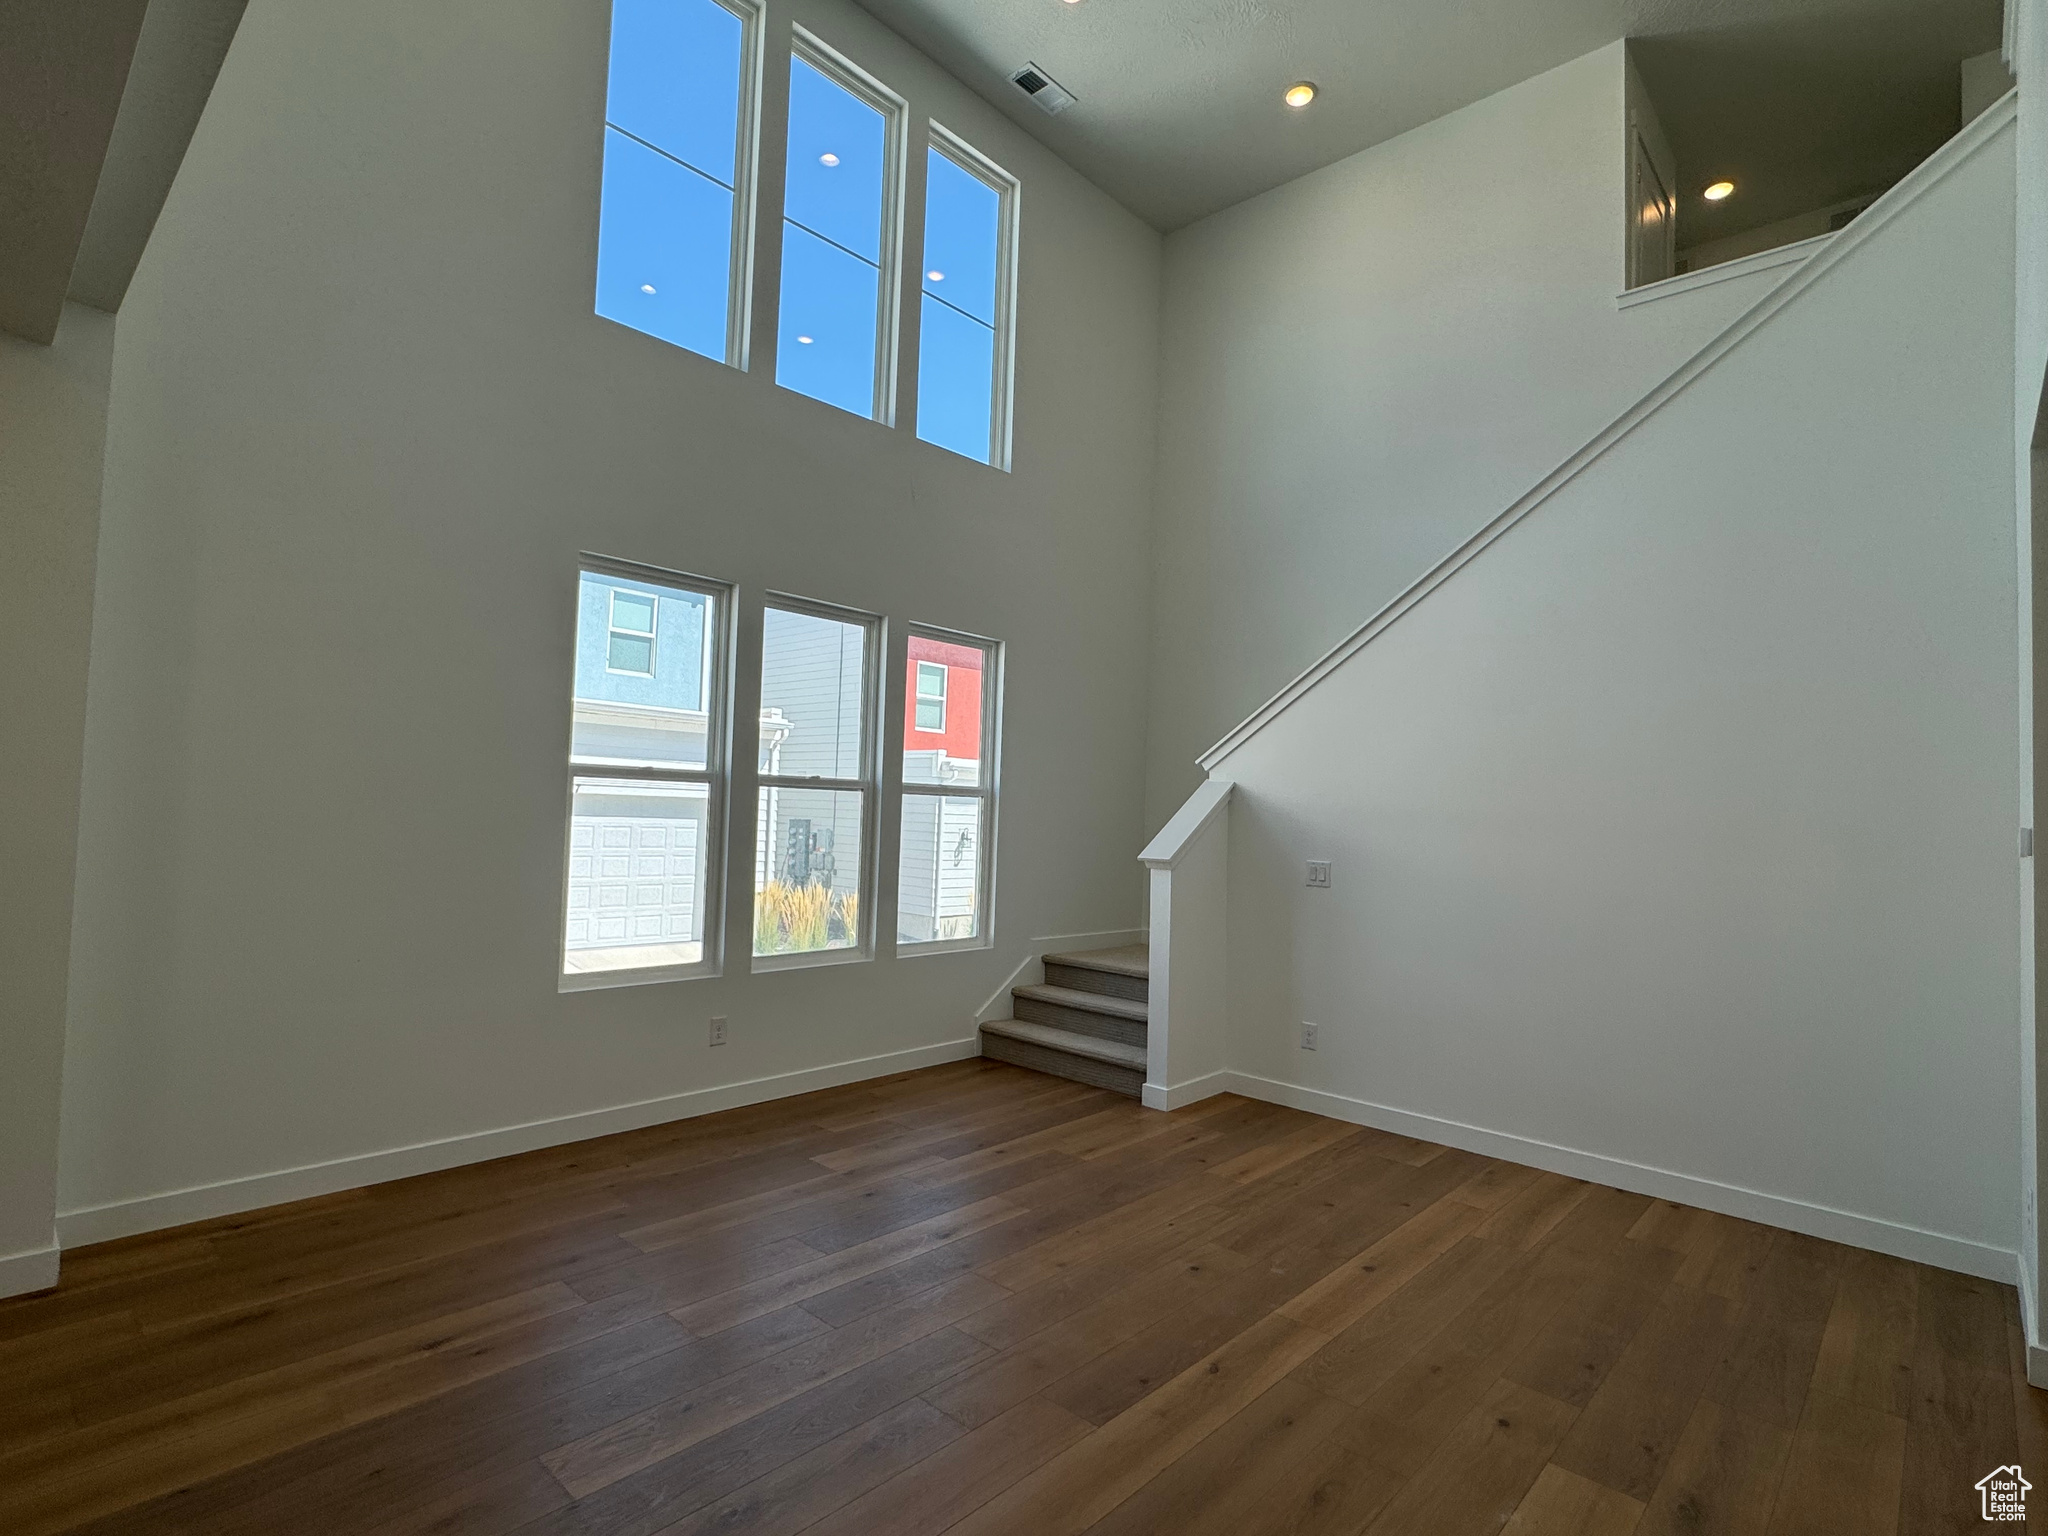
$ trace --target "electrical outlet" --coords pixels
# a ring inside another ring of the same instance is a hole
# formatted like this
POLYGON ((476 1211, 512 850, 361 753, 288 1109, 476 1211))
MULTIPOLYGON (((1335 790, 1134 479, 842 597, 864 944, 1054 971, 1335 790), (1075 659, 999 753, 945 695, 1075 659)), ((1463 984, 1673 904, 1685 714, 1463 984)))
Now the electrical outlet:
POLYGON ((728 1019, 724 1016, 712 1016, 709 1022, 709 1045, 714 1047, 726 1045, 728 1034, 728 1019))
POLYGON ((1332 863, 1326 860, 1309 860, 1307 864, 1307 887, 1329 889, 1332 884, 1332 863))
POLYGON ((1301 1047, 1305 1050, 1316 1050, 1318 1046, 1319 1025, 1305 1020, 1302 1024, 1302 1034, 1301 1047))

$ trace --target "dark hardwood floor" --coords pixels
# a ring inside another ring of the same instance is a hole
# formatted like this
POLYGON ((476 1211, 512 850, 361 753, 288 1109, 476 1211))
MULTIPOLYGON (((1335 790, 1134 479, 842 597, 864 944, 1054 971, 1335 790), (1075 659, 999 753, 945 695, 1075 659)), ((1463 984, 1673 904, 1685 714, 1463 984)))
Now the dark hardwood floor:
POLYGON ((2048 1410, 2022 1379, 2017 1301, 2009 1288, 1232 1096, 1164 1116, 1114 1094, 977 1060, 67 1253, 57 1292, 0 1304, 0 1531, 355 1536, 698 1532, 1173 1536, 1746 1533, 1926 1534, 1981 1529, 1975 1481, 2017 1460, 2048 1490, 2048 1410))

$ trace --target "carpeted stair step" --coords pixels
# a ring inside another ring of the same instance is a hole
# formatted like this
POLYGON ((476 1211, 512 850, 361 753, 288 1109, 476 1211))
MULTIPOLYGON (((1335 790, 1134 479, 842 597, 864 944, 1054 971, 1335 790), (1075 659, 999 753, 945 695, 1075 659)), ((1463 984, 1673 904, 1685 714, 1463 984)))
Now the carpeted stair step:
POLYGON ((1013 1012, 1016 1019, 1138 1047, 1142 1052, 1147 1040, 1148 1003, 1054 985, 1025 985, 1012 988, 1013 1012))
POLYGON ((1140 1097, 1146 1070, 1146 1051, 1143 1043, 1135 1045, 1026 1020, 1014 1019, 986 1022, 981 1027, 982 1055, 1136 1097, 1140 1097))

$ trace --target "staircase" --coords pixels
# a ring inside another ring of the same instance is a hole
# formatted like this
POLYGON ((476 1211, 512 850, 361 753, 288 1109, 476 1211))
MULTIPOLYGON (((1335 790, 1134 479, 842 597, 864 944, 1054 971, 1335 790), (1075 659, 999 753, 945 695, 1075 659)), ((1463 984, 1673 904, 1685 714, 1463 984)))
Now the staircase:
POLYGON ((981 1025, 982 1055, 1139 1098, 1146 1077, 1149 980, 1148 950, 1142 944, 1080 953, 1048 954, 1043 959, 1045 982, 1012 988, 1014 1017, 981 1025))

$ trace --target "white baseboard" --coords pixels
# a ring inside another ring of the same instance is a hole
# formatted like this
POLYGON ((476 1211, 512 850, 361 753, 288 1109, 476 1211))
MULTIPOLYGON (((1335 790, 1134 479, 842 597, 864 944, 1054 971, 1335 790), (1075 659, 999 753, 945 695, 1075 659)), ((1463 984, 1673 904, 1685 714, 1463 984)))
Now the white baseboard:
MULTIPOLYGON (((1633 1192, 1693 1206, 2007 1284, 2019 1282, 2018 1254, 1970 1240, 1456 1122, 1234 1071, 1227 1086, 1237 1093, 1336 1119, 1366 1125, 1633 1192)), ((2029 1376, 2033 1379, 2034 1349, 2029 1345, 2029 1376)))
POLYGON ((1011 990, 1016 986, 1042 980, 1042 959, 1045 954, 1090 949, 1112 948, 1145 941, 1145 930, 1126 929, 1079 934, 1040 937, 1030 940, 1027 952, 1010 974, 983 1004, 974 1017, 975 1025, 1012 1017, 1011 990))
POLYGON ((1148 1083, 1143 1086, 1141 1097, 1146 1108, 1171 1111, 1233 1089, 1235 1073, 1220 1071, 1176 1085, 1165 1086, 1148 1083))
MULTIPOLYGON (((62 1247, 70 1248, 615 1133, 976 1056, 980 1041, 973 1037, 499 1129, 59 1213, 56 1232, 62 1247)), ((0 1295, 5 1295, 6 1266, 16 1260, 0 1260, 0 1295)), ((49 1250, 50 1282, 54 1284, 57 1249, 49 1250)))
POLYGON ((58 1283, 60 1250, 55 1243, 41 1249, 0 1257, 0 1298, 19 1296, 50 1289, 58 1283))

